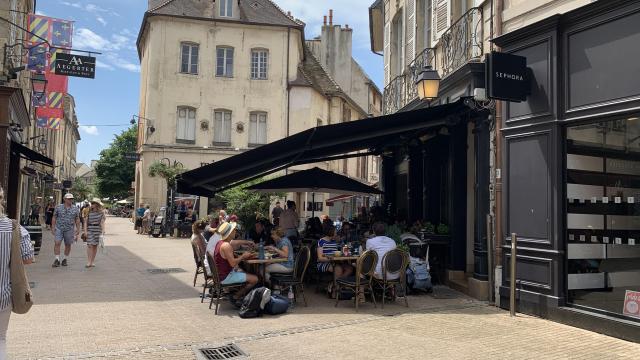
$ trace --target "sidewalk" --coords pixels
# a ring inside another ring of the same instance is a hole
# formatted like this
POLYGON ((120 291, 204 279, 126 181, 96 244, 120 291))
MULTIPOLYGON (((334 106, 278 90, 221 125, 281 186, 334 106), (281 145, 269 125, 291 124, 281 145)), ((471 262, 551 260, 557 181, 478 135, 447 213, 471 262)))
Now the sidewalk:
POLYGON ((337 309, 327 297, 313 294, 313 287, 307 290, 309 307, 297 306, 292 314, 254 319, 240 319, 228 303, 222 304, 218 317, 198 298, 201 288, 193 288, 193 260, 189 239, 153 238, 136 235, 129 220, 109 217, 107 224, 107 248, 105 253, 99 253, 95 269, 85 269, 85 246, 81 243, 74 245, 69 267, 52 269, 52 234, 44 233, 43 247, 36 264, 28 267, 30 280, 35 283, 34 292, 36 305, 27 315, 12 315, 8 336, 8 349, 12 359, 40 358, 179 359, 194 359, 193 345, 217 345, 234 342, 255 359, 368 358, 472 358, 476 359, 513 358, 638 358, 640 345, 528 316, 509 317, 507 313, 445 288, 438 288, 434 296, 409 297, 410 309, 398 304, 387 305, 384 310, 366 304, 358 314, 349 302, 341 302, 337 309), (148 269, 182 269, 186 272, 151 274, 148 269))

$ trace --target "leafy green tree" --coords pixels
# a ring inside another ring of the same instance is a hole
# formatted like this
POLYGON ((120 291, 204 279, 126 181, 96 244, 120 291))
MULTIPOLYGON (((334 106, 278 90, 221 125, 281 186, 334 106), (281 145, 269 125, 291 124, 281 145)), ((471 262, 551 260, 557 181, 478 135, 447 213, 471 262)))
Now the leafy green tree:
POLYGON ((119 134, 115 136, 114 140, 109 147, 100 152, 100 158, 95 166, 96 178, 96 189, 101 197, 120 198, 126 198, 129 194, 131 184, 135 179, 135 162, 125 159, 125 153, 136 153, 137 137, 137 127, 133 126, 119 134))
POLYGON ((168 165, 160 161, 156 161, 149 166, 148 171, 150 177, 159 177, 164 178, 166 182, 168 187, 173 188, 176 183, 177 176, 185 171, 186 171, 182 166, 168 165))
POLYGON ((76 199, 79 201, 87 199, 93 194, 93 189, 89 186, 86 183, 82 178, 76 177, 70 190, 74 197, 76 199))
POLYGON ((272 197, 284 197, 284 193, 266 193, 246 190, 246 188, 254 184, 259 183, 266 179, 259 178, 233 188, 224 191, 216 196, 226 205, 226 210, 228 214, 237 214, 239 222, 243 225, 243 229, 251 229, 254 225, 256 221, 256 216, 259 215, 268 218, 270 205, 272 197))

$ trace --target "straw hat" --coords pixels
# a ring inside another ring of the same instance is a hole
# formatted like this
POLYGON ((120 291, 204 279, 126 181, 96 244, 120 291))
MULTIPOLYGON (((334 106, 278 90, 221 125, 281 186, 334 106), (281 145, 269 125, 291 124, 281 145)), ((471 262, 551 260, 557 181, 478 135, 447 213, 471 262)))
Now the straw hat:
POLYGON ((101 207, 104 206, 100 199, 98 198, 94 198, 89 202, 94 203, 95 203, 101 206, 101 207))
POLYGON ((236 228, 237 227, 237 223, 233 222, 224 222, 218 226, 217 231, 221 236, 221 240, 226 240, 236 228))

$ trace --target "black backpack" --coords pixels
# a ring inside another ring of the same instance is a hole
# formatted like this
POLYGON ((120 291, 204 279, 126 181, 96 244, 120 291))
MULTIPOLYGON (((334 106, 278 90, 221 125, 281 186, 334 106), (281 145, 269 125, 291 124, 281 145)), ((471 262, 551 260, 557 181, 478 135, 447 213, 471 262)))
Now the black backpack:
POLYGON ((239 311, 239 316, 242 318, 253 318, 261 316, 264 308, 267 302, 271 301, 271 290, 267 288, 263 287, 259 287, 252 290, 245 296, 243 300, 242 305, 239 311))

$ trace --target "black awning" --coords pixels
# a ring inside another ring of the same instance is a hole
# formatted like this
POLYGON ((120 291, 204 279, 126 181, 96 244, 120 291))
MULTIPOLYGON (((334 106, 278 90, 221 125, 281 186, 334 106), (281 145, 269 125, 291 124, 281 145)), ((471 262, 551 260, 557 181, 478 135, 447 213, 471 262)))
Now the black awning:
POLYGON ((447 124, 451 117, 458 117, 475 111, 464 104, 462 99, 454 103, 360 120, 312 128, 282 139, 202 167, 183 173, 177 182, 178 192, 209 197, 215 193, 253 178, 265 175, 295 165, 312 163, 326 160, 333 156, 364 150, 381 151, 385 146, 389 146, 415 136, 416 132, 434 126, 447 124))
POLYGON ((47 166, 53 167, 55 162, 51 159, 43 155, 16 142, 12 141, 11 146, 11 151, 15 153, 28 160, 47 166))

